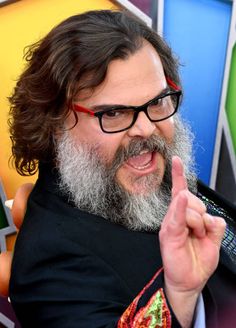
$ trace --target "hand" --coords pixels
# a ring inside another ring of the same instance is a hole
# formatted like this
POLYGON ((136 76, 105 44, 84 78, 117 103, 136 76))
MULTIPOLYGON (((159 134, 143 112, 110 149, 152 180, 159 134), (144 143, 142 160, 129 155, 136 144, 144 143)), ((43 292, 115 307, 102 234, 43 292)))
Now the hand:
POLYGON ((163 221, 159 235, 164 270, 165 288, 167 297, 178 319, 184 328, 191 325, 192 318, 198 296, 209 278, 217 267, 219 259, 219 251, 225 228, 225 221, 219 217, 213 217, 206 213, 206 209, 203 203, 194 195, 188 190, 187 183, 184 174, 183 166, 180 158, 174 156, 172 164, 172 200, 167 213, 163 221))
MULTIPOLYGON (((27 202, 29 195, 32 190, 34 185, 30 183, 28 183, 23 185, 18 189, 14 198, 13 204, 11 210, 13 220, 18 230, 19 229, 20 229, 26 210, 27 202)), ((8 296, 8 295, 10 276, 12 257, 12 251, 5 251, 7 252, 2 252, 0 255, 0 295, 4 296, 8 296)))

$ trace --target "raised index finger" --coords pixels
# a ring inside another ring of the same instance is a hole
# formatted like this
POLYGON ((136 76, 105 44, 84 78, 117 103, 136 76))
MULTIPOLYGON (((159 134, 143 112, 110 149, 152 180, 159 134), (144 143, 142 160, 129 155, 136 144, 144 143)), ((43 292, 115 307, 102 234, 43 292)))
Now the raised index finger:
POLYGON ((172 198, 174 198, 180 191, 189 189, 188 188, 187 181, 185 177, 183 165, 181 159, 177 156, 173 156, 172 161, 172 198))

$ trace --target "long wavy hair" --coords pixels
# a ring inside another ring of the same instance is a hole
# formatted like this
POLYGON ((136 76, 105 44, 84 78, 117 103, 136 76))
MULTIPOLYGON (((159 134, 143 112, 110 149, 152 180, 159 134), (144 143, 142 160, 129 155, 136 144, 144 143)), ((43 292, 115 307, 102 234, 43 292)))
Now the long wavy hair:
MULTIPOLYGON (((92 89, 99 85, 105 79, 108 66, 111 61, 117 59, 124 59, 139 50, 145 38, 156 50, 161 60, 166 76, 170 77, 175 83, 179 84, 178 66, 169 47, 158 34, 136 17, 127 12, 103 10, 100 11, 91 11, 70 17, 51 30, 43 39, 28 47, 24 57, 27 63, 26 69, 19 78, 13 93, 9 99, 11 105, 10 110, 9 124, 12 143, 12 162, 18 172, 22 175, 32 175, 37 171, 39 162, 53 161, 55 156, 54 150, 55 138, 64 128, 64 122, 71 110, 71 104, 80 91, 88 88, 92 89)), ((79 124, 75 114, 75 124, 79 124)))

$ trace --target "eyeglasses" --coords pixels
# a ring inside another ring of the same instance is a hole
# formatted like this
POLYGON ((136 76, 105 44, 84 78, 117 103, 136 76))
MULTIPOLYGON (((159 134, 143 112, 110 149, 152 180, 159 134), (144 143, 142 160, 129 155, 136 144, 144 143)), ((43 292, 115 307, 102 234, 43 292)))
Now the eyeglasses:
POLYGON ((89 114, 89 115, 98 117, 100 126, 103 132, 108 133, 116 133, 124 131, 132 127, 135 123, 140 112, 143 111, 151 122, 157 122, 165 120, 171 117, 177 112, 180 98, 182 93, 179 87, 173 82, 169 79, 167 79, 168 85, 175 89, 175 91, 168 91, 163 94, 157 96, 143 105, 139 106, 109 106, 109 108, 97 112, 81 106, 77 104, 73 104, 73 110, 89 114))

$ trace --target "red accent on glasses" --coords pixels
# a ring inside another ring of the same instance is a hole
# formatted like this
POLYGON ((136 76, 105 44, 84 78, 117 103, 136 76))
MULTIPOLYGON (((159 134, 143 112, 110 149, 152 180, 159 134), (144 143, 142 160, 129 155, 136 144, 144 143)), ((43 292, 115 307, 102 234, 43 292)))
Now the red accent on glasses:
POLYGON ((92 116, 95 116, 95 112, 91 111, 91 110, 86 108, 82 106, 77 104, 73 104, 73 110, 78 111, 76 112, 81 112, 89 114, 92 116))
POLYGON ((178 86, 176 86, 178 85, 174 83, 170 78, 166 77, 166 80, 169 86, 170 86, 177 91, 178 91, 182 89, 178 86))

